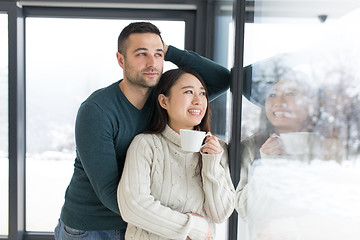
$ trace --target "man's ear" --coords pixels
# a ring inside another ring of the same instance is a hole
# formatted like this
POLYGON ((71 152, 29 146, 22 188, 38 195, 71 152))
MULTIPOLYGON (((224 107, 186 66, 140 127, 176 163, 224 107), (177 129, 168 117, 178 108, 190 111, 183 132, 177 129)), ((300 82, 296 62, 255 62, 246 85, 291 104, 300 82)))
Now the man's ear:
POLYGON ((160 94, 158 97, 158 99, 159 103, 162 108, 167 109, 168 103, 168 99, 164 94, 160 94))
POLYGON ((125 65, 124 61, 125 63, 125 58, 123 54, 119 52, 116 52, 116 55, 118 63, 123 70, 125 65))

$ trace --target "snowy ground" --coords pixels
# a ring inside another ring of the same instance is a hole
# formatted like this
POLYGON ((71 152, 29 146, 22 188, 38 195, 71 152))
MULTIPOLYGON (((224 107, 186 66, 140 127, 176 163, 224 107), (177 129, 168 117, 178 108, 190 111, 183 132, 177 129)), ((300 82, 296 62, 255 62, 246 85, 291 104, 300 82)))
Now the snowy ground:
POLYGON ((323 161, 317 160, 310 163, 292 160, 276 159, 262 159, 249 170, 248 198, 247 202, 248 226, 242 222, 239 227, 248 230, 249 234, 246 239, 268 240, 272 239, 293 240, 335 240, 340 239, 355 240, 359 239, 360 233, 360 193, 360 163, 353 161, 346 161, 340 164, 334 161, 323 161))
POLYGON ((8 160, 4 158, 0 158, 0 191, 1 195, 0 200, 0 235, 3 235, 7 233, 8 225, 8 204, 7 206, 8 200, 8 160))
MULTIPOLYGON (((49 152, 41 156, 35 156, 36 158, 28 158, 26 167, 27 171, 27 179, 26 212, 27 216, 26 223, 26 227, 27 231, 46 231, 51 232, 56 226, 64 199, 64 194, 73 173, 73 165, 74 157, 70 155, 65 155, 66 160, 60 160, 60 158, 64 158, 63 154, 60 155, 55 152, 49 152), (55 160, 45 160, 47 159, 57 159, 55 160)), ((7 159, 0 159, 0 192, 2 193, 0 205, 0 235, 7 235, 8 223, 8 200, 8 195, 3 193, 8 193, 8 188, 7 183, 8 179, 8 175, 6 171, 8 168, 7 159)), ((227 228, 226 224, 217 225, 217 232, 218 240, 225 239, 225 236, 227 228)))
MULTIPOLYGON (((38 160, 28 159, 28 162, 26 166, 27 181, 26 208, 26 229, 29 231, 53 231, 53 230, 57 223, 64 198, 64 194, 71 177, 73 169, 73 160, 65 160, 61 161, 57 160, 38 160)), ((0 174, 0 191, 2 194, 0 208, 0 235, 6 234, 8 227, 7 220, 8 210, 8 195, 3 194, 8 192, 8 174, 0 174)), ((7 159, 0 159, 0 170, 8 169, 7 159)))

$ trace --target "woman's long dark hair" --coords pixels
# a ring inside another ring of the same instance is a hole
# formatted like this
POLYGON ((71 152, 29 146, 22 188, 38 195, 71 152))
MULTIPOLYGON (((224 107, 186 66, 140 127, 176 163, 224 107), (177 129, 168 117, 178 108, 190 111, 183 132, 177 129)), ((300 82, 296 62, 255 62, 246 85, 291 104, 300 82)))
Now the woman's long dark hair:
POLYGON ((158 100, 158 96, 163 93, 167 97, 169 97, 171 93, 171 89, 173 85, 175 85, 178 80, 183 74, 187 73, 192 75, 196 77, 200 81, 204 88, 206 93, 207 105, 206 112, 202 120, 199 125, 195 126, 194 130, 199 130, 207 132, 211 131, 210 130, 210 113, 208 93, 204 81, 198 73, 191 69, 181 68, 177 69, 173 69, 168 71, 163 74, 158 83, 156 87, 155 94, 156 103, 155 112, 151 122, 149 129, 145 133, 157 134, 163 132, 165 128, 168 123, 168 118, 167 111, 163 108, 161 106, 158 100))

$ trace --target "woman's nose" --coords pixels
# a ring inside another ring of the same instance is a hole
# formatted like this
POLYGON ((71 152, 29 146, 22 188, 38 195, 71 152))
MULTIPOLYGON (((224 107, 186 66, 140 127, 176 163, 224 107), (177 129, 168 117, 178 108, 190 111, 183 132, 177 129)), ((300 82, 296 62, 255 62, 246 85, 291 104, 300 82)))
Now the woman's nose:
POLYGON ((198 105, 201 104, 201 102, 200 97, 196 94, 194 94, 192 102, 194 102, 192 103, 198 105))
POLYGON ((286 100, 284 96, 280 96, 275 99, 273 100, 275 100, 274 103, 275 106, 283 106, 287 105, 286 102, 286 100))

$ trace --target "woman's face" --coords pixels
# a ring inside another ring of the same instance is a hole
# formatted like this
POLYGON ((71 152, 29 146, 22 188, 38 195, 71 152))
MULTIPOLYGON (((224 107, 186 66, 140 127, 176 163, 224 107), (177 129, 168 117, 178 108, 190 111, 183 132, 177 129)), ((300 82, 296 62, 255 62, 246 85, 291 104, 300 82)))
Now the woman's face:
POLYGON ((167 110, 168 118, 169 119, 168 124, 173 130, 179 133, 179 129, 192 129, 201 122, 206 112, 208 101, 204 87, 198 79, 194 76, 190 74, 186 73, 181 75, 175 84, 171 87, 170 93, 168 97, 162 94, 159 95, 159 102, 162 107, 167 110))
POLYGON ((284 81, 282 80, 275 84, 269 92, 265 102, 266 115, 268 119, 278 133, 289 132, 293 132, 304 131, 307 126, 307 122, 309 114, 308 110, 309 106, 309 100, 302 89, 299 87, 298 83, 293 81, 284 81))

